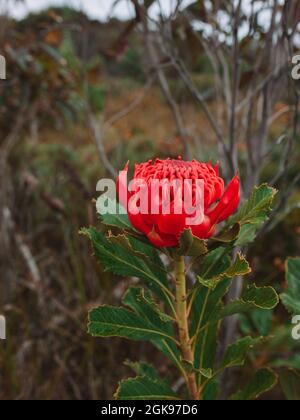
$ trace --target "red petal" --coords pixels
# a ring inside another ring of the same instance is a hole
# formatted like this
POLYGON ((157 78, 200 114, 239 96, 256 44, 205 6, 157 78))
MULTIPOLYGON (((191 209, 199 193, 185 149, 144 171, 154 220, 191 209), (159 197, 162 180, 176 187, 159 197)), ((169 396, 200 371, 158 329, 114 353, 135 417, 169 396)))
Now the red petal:
POLYGON ((149 240, 154 246, 158 248, 167 247, 174 247, 178 245, 178 238, 174 236, 170 235, 163 234, 157 230, 157 231, 153 229, 147 236, 149 240))
MULTIPOLYGON (((183 231, 186 226, 186 216, 184 213, 183 206, 183 202, 182 205, 182 210, 181 214, 175 214, 174 206, 174 202, 172 202, 170 207, 171 213, 169 214, 162 214, 157 217, 157 224, 160 231, 161 232, 167 234, 174 235, 176 236, 183 231)), ((177 209, 181 210, 180 208, 177 209)))
POLYGON ((219 163, 218 161, 214 167, 215 172, 218 177, 219 175, 219 163))
POLYGON ((198 225, 195 226, 195 225, 190 226, 192 231, 193 235, 199 238, 200 239, 206 239, 210 237, 211 235, 210 231, 211 233, 212 226, 209 217, 205 216, 204 222, 202 224, 198 225))
POLYGON ((220 201, 208 214, 211 220, 211 223, 214 224, 219 223, 227 219, 230 215, 234 213, 238 207, 240 200, 240 181, 238 176, 235 176, 230 183, 220 201))
POLYGON ((150 232, 151 232, 152 227, 147 224, 143 219, 143 217, 140 213, 136 214, 128 213, 128 216, 131 223, 135 229, 146 235, 150 232))

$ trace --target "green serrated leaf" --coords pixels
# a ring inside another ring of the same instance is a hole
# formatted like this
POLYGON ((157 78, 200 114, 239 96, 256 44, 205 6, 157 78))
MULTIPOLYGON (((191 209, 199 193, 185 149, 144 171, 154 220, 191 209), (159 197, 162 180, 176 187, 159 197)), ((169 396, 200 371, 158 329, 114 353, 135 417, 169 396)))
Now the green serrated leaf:
POLYGON ((262 369, 257 371, 247 386, 244 390, 237 393, 230 398, 232 400, 254 400, 259 398, 263 394, 271 390, 277 383, 278 378, 274 372, 270 369, 262 369))
POLYGON ((191 230, 190 228, 184 230, 180 237, 179 243, 179 247, 176 251, 179 255, 196 257, 201 256, 207 253, 207 246, 205 241, 198 238, 193 235, 191 230))
POLYGON ((130 287, 127 291, 125 295, 122 300, 123 304, 129 307, 134 310, 141 316, 146 318, 150 322, 158 326, 163 329, 168 328, 172 330, 172 326, 173 318, 162 312, 158 305, 154 300, 150 293, 141 288, 135 287, 130 287))
POLYGON ((94 228, 87 229, 83 229, 80 233, 87 235, 90 239, 92 243, 95 256, 104 266, 106 270, 125 277, 137 277, 144 281, 149 288, 151 290, 160 298, 169 305, 171 309, 173 308, 172 299, 172 294, 169 288, 169 283, 166 273, 160 270, 154 272, 153 267, 149 267, 145 260, 141 258, 122 246, 121 244, 109 242, 105 236, 94 228))
POLYGON ((209 381, 208 381, 204 387, 202 394, 202 400, 205 401, 213 401, 217 399, 219 392, 219 382, 217 379, 213 379, 209 381))
POLYGON ((219 247, 214 250, 209 252, 204 258, 201 264, 201 270, 199 276, 204 279, 209 279, 215 277, 219 275, 230 267, 231 263, 231 259, 228 255, 228 249, 224 247, 219 247))
POLYGON ((250 284, 252 285, 248 285, 242 296, 243 301, 251 303, 257 307, 263 309, 272 309, 276 307, 279 302, 279 298, 274 288, 270 287, 258 287, 254 284, 250 284))
POLYGON ((284 369, 280 374, 280 383, 283 391, 288 401, 300 400, 300 372, 292 369, 284 369))
POLYGON ((255 187, 249 198, 235 215, 230 219, 229 224, 241 223, 241 231, 239 237, 236 242, 236 246, 242 246, 252 242, 255 237, 257 232, 265 222, 271 209, 272 204, 277 191, 266 184, 263 184, 259 187, 255 187))
POLYGON ((197 373, 201 375, 203 377, 207 379, 211 379, 213 377, 213 373, 212 369, 205 369, 199 368, 201 369, 196 369, 192 363, 186 360, 182 360, 182 363, 187 373, 197 373))
MULTIPOLYGON (((244 246, 254 241, 254 240, 259 229, 261 225, 260 223, 253 223, 251 224, 247 224, 242 226, 240 232, 240 234, 238 238, 234 244, 238 247, 244 246)), ((261 222, 264 223, 264 221, 261 222)))
POLYGON ((183 368, 180 357, 180 352, 175 342, 169 338, 174 336, 173 321, 170 317, 162 312, 149 293, 140 288, 135 288, 131 287, 127 292, 123 299, 123 303, 135 311, 137 315, 144 319, 154 328, 164 332, 166 336, 164 337, 157 337, 151 340, 152 344, 158 348, 162 352, 182 371, 183 368))
POLYGON ((271 206, 275 196, 277 194, 277 190, 271 187, 266 184, 262 184, 261 186, 255 187, 249 198, 240 209, 236 215, 231 219, 230 223, 239 223, 243 225, 249 223, 260 223, 266 220, 268 212, 271 210, 271 206))
POLYGON ((155 381, 160 380, 161 380, 155 368, 150 364, 143 362, 134 362, 127 360, 124 364, 129 367, 135 372, 137 376, 145 376, 155 381))
POLYGON ((245 275, 250 273, 251 269, 248 262, 247 261, 244 256, 243 256, 239 253, 236 258, 235 262, 229 267, 224 271, 213 277, 208 279, 198 277, 199 282, 206 287, 213 289, 216 287, 219 282, 225 279, 231 278, 235 277, 239 275, 245 275))
POLYGON ((241 230, 241 226, 240 223, 235 223, 230 229, 226 229, 218 235, 216 237, 212 237, 211 240, 211 241, 219 243, 226 243, 224 244, 230 243, 236 240, 239 236, 241 230))
POLYGON ((300 354, 295 354, 297 355, 292 355, 291 357, 285 358, 280 358, 272 362, 271 366, 277 368, 290 368, 295 369, 295 370, 300 372, 300 354))
POLYGON ((293 314, 300 314, 300 258, 289 258, 286 263, 286 277, 288 285, 287 291, 281 295, 281 299, 284 305, 289 312, 293 314))
POLYGON ((253 338, 248 336, 239 340, 228 348, 225 354, 225 356, 221 366, 222 370, 235 366, 243 366, 248 352, 251 349, 262 341, 262 338, 253 338))
POLYGON ((240 275, 242 276, 251 273, 251 269, 248 262, 244 256, 240 253, 238 253, 236 259, 234 263, 226 272, 225 276, 231 278, 240 275))
POLYGON ((239 317, 240 329, 244 334, 248 334, 257 333, 261 336, 267 337, 270 335, 272 326, 273 316, 273 310, 255 308, 257 309, 244 309, 241 311, 239 311, 240 316, 239 317))
POLYGON ((198 371, 200 374, 201 375, 206 378, 209 379, 211 379, 213 375, 213 373, 212 369, 198 369, 198 371))
POLYGON ((124 234, 114 235, 110 232, 108 233, 107 239, 111 244, 115 244, 120 245, 127 250, 131 252, 132 252, 132 248, 130 243, 129 241, 129 237, 124 234))
POLYGON ((89 316, 88 332, 93 336, 98 337, 112 337, 116 336, 135 340, 144 340, 167 339, 176 342, 173 337, 164 331, 157 328, 135 313, 124 308, 104 305, 90 311, 89 316))
POLYGON ((180 400, 170 386, 166 382, 162 381, 154 380, 145 376, 137 376, 139 377, 127 379, 120 382, 116 394, 114 395, 115 399, 120 400, 180 400))
MULTIPOLYGON (((223 297, 227 292, 230 286, 230 280, 224 280, 213 290, 199 286, 196 288, 192 297, 192 310, 191 335, 193 343, 193 347, 195 356, 194 365, 196 370, 209 369, 213 369, 217 348, 218 320, 221 307, 220 303, 223 297)), ((203 379, 202 375, 198 375, 198 384, 200 385, 203 379)))
POLYGON ((248 285, 241 298, 242 299, 232 301, 225 307, 222 309, 221 318, 233 315, 239 313, 247 312, 253 309, 257 309, 258 308, 268 310, 275 308, 279 302, 279 298, 275 290, 271 287, 258 287, 254 284, 250 284, 252 285, 248 285))
POLYGON ((107 239, 111 244, 115 244, 120 245, 125 249, 136 256, 144 260, 153 273, 155 273, 158 277, 162 277, 165 279, 165 283, 167 283, 167 277, 168 273, 164 266, 160 257, 157 249, 150 245, 140 241, 140 240, 125 234, 120 234, 116 236, 110 233, 107 239))
POLYGON ((256 330, 260 335, 265 337, 269 336, 271 332, 273 316, 273 312, 272 310, 260 309, 256 309, 251 311, 249 315, 250 319, 256 330))

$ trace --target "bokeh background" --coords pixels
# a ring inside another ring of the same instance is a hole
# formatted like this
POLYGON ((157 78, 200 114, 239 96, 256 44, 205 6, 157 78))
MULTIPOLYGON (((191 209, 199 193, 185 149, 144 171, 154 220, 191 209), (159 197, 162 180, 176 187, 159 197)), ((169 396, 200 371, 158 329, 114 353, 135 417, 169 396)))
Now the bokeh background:
MULTIPOLYGON (((267 182, 279 189, 273 216, 251 248, 243 250, 250 257, 253 273, 248 280, 261 285, 273 285, 279 293, 286 289, 285 262, 287 256, 300 256, 299 98, 300 86, 291 76, 292 58, 300 49, 300 9, 298 0, 185 1, 165 0, 88 0, 82 1, 0 0, 0 54, 7 59, 7 80, 0 80, 0 310, 7 320, 7 340, 0 343, 0 399, 111 399, 119 381, 131 373, 124 360, 145 360, 156 364, 162 374, 170 370, 168 362, 148 345, 117 339, 93 339, 86 334, 87 311, 92 307, 104 303, 118 304, 131 279, 115 278, 94 261, 89 242, 78 234, 81 227, 91 225, 102 226, 95 213, 96 183, 101 177, 114 177, 127 161, 138 162, 157 157, 184 157, 220 163, 223 176, 228 179, 239 170, 243 181, 243 197, 247 197, 255 184, 267 182)), ((290 398, 288 368, 300 369, 300 342, 292 339, 290 333, 291 317, 281 305, 274 311, 254 311, 251 315, 230 321, 223 345, 228 344, 236 334, 252 333, 273 336, 242 370, 235 371, 224 385, 224 398, 233 383, 246 381, 253 368, 268 364, 276 368, 283 383, 265 397, 271 399, 290 398)), ((229 298, 238 297, 244 283, 238 278, 229 298)))

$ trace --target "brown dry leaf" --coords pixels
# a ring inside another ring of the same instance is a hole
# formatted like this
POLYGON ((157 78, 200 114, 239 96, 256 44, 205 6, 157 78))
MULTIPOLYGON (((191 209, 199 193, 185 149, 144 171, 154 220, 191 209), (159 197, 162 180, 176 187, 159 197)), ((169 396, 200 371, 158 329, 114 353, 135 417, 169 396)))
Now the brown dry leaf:
POLYGON ((53 46, 59 46, 62 40, 62 32, 58 29, 57 29, 47 33, 44 38, 45 43, 46 43, 53 46))

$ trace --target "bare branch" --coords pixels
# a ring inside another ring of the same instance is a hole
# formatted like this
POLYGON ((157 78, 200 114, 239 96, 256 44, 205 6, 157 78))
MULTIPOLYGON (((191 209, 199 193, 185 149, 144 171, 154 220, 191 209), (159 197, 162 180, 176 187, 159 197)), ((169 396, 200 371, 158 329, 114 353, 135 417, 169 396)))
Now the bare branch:
POLYGON ((232 61, 233 65, 232 72, 232 84, 231 99, 230 118, 229 129, 230 149, 230 153, 234 172, 237 172, 238 166, 238 160, 236 142, 236 105, 238 96, 239 78, 239 43, 238 34, 240 23, 241 0, 239 0, 236 10, 232 10, 232 22, 233 20, 232 29, 233 34, 232 57, 232 61))
POLYGON ((184 122, 180 108, 172 94, 169 85, 164 69, 160 66, 158 53, 156 47, 157 37, 157 33, 151 33, 149 28, 148 21, 147 10, 145 6, 141 6, 137 0, 131 0, 135 6, 137 13, 137 18, 139 18, 142 24, 143 30, 143 34, 145 39, 145 43, 151 64, 152 69, 155 71, 163 93, 168 103, 173 114, 174 119, 176 124, 178 133, 183 144, 185 157, 190 160, 191 155, 190 148, 188 142, 188 138, 189 138, 184 122))
POLYGON ((103 132, 101 129, 99 122, 95 116, 90 112, 88 112, 88 123, 92 134, 96 144, 98 150, 99 156, 105 168, 114 178, 118 175, 116 170, 110 162, 107 155, 103 142, 103 132))
POLYGON ((40 272, 38 266, 30 249, 22 237, 17 231, 12 217, 11 212, 7 206, 3 210, 3 217, 6 224, 10 232, 13 236, 16 244, 31 274, 32 278, 35 283, 39 283, 41 281, 41 277, 40 272))

